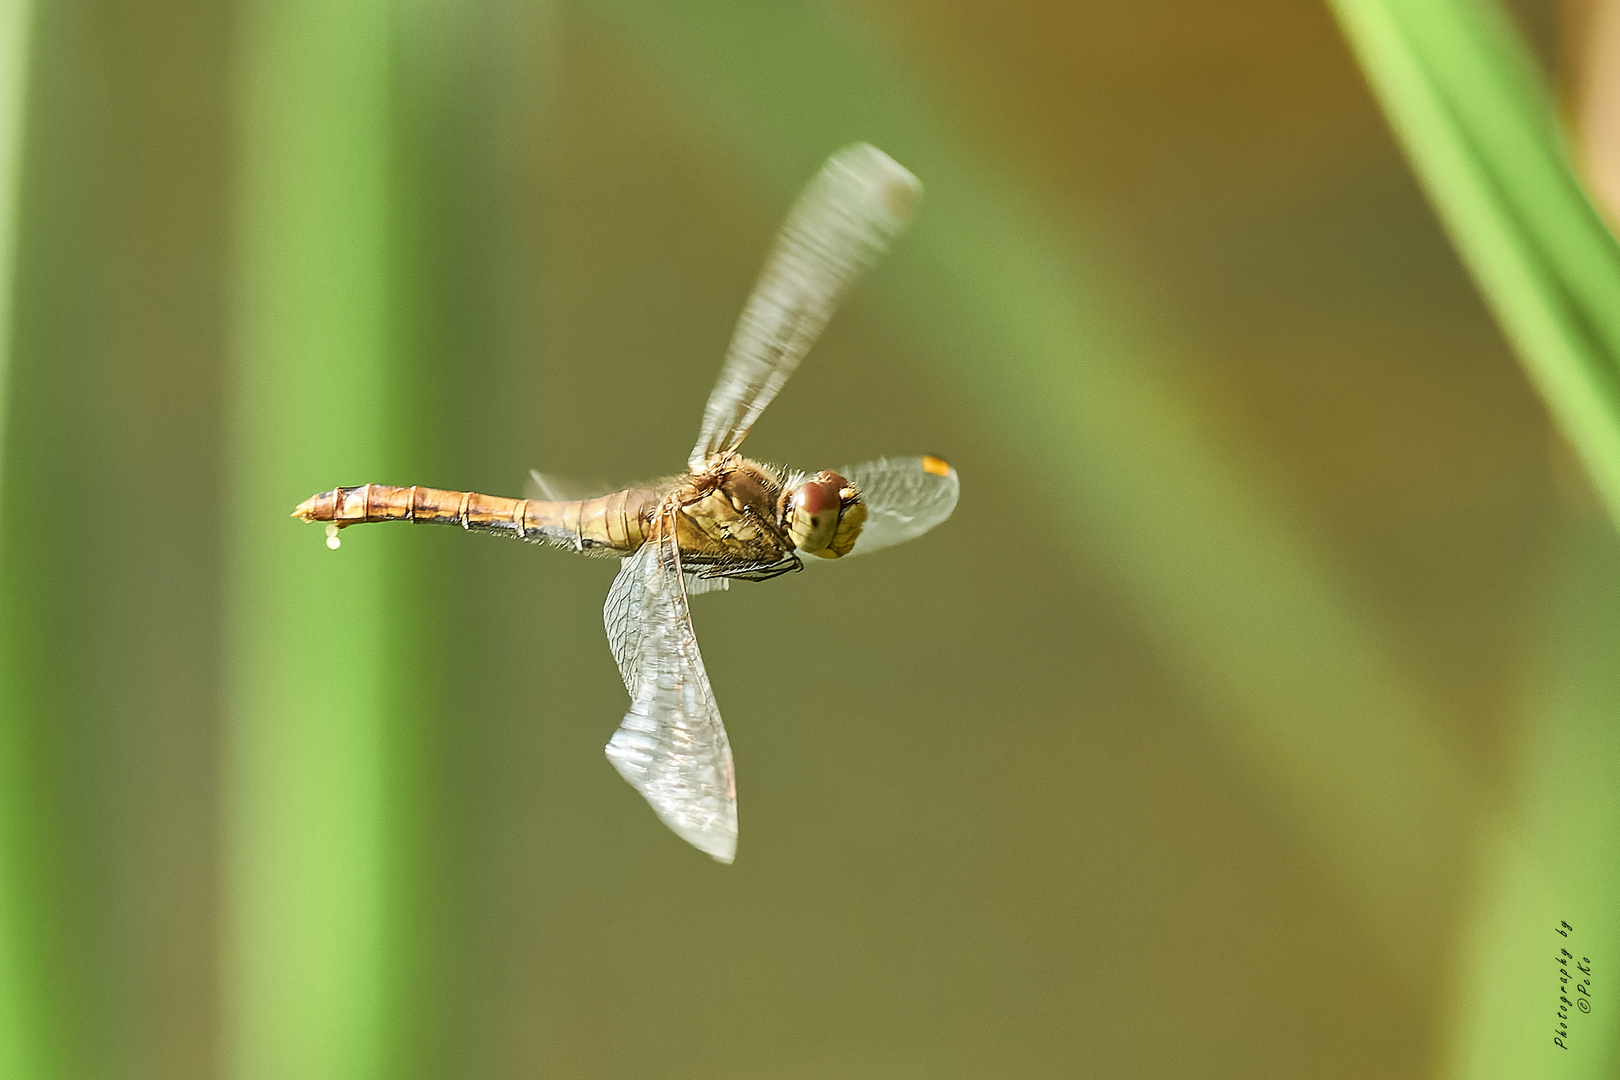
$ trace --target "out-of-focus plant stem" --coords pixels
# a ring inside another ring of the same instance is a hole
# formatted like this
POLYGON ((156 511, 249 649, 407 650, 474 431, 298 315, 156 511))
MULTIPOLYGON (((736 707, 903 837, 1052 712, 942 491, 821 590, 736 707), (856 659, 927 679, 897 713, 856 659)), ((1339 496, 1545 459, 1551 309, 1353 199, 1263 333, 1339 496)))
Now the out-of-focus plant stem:
POLYGON ((1559 425, 1575 448, 1603 498, 1612 519, 1620 523, 1620 251, 1570 168, 1549 92, 1524 44, 1499 6, 1486 0, 1432 0, 1421 5, 1383 0, 1330 0, 1335 13, 1447 231, 1559 425))
POLYGON ((390 617, 385 599, 400 592, 399 535, 387 533, 327 551, 320 530, 289 519, 291 507, 319 489, 379 479, 398 471, 397 380, 391 337, 393 7, 388 0, 254 0, 242 8, 240 67, 239 265, 230 469, 233 496, 230 571, 228 830, 230 852, 227 1061, 236 1080, 369 1080, 390 1073, 390 1058, 405 1041, 397 1025, 400 988, 397 927, 410 905, 399 889, 394 740, 410 725, 400 701, 399 657, 413 622, 390 617))
MULTIPOLYGON (((1502 8, 1488 0, 1331 0, 1333 8, 1446 229, 1540 392, 1601 493, 1612 522, 1620 522, 1620 251, 1572 171, 1546 84, 1502 8)), ((1463 1078, 1614 1075, 1616 1016, 1613 996, 1593 999, 1592 1013, 1574 1016, 1567 1050, 1552 1044, 1564 987, 1554 957, 1571 940, 1555 934, 1561 921, 1574 925, 1575 954, 1593 956, 1604 970, 1619 960, 1620 895, 1613 885, 1620 856, 1620 744, 1615 737, 1620 691, 1616 653, 1620 623, 1620 570, 1612 529, 1585 536, 1574 556, 1542 693, 1527 715, 1525 760, 1514 799, 1484 840, 1476 893, 1459 939, 1445 1075, 1463 1078)))
POLYGON ((1563 581, 1545 639, 1544 664, 1530 705, 1515 793, 1485 833, 1479 887, 1463 921, 1457 949, 1459 973, 1452 994, 1453 1014, 1441 1075, 1454 1080, 1515 1080, 1524 1076, 1593 1080, 1615 1076, 1620 1062, 1620 998, 1600 992, 1596 975, 1585 1012, 1575 1004, 1582 995, 1559 976, 1590 957, 1599 971, 1612 970, 1620 956, 1620 893, 1615 869, 1620 866, 1620 723, 1620 542, 1595 514, 1567 542, 1563 581), (1568 1035, 1561 1048, 1553 1043, 1562 998, 1568 998, 1568 1035), (1558 965, 1559 950, 1567 948, 1574 963, 1558 965))
POLYGON ((0 0, 0 436, 3 436, 7 402, 9 357, 12 339, 10 313, 12 308, 17 198, 27 94, 26 90, 32 2, 28 0, 0 0))
MULTIPOLYGON (((48 997, 42 990, 35 948, 39 934, 32 917, 41 898, 33 880, 26 819, 30 787, 26 770, 19 704, 9 668, 18 654, 10 641, 0 640, 0 1076, 37 1080, 56 1072, 48 1064, 48 997)), ((32 6, 31 0, 0 0, 0 471, 3 475, 6 421, 9 407, 10 367, 18 197, 24 127, 32 6)), ((9 591, 0 579, 0 605, 6 604, 9 591)))

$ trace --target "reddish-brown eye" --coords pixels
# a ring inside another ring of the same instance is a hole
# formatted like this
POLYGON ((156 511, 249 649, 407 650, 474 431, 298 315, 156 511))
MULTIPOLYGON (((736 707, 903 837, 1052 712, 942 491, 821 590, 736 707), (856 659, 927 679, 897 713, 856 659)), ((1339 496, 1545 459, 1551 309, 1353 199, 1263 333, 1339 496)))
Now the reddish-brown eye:
POLYGON ((818 514, 830 508, 836 512, 839 502, 839 487, 827 482, 818 480, 806 483, 800 489, 799 497, 796 501, 797 507, 813 515, 818 514))
POLYGON ((840 475, 830 470, 821 470, 813 479, 818 482, 830 484, 836 489, 840 489, 844 487, 848 486, 848 481, 840 475))
POLYGON ((796 549, 808 554, 815 554, 825 550, 836 535, 841 509, 840 491, 847 486, 847 481, 836 474, 824 471, 811 480, 804 483, 794 492, 790 500, 790 513, 787 523, 790 537, 796 549))

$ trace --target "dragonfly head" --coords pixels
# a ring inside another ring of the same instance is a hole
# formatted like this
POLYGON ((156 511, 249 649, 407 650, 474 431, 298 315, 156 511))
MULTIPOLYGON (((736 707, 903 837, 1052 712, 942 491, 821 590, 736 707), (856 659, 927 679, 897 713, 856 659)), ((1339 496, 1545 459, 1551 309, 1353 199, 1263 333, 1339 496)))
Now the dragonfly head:
POLYGON ((855 486, 839 474, 823 471, 787 492, 782 505, 782 523, 796 549, 800 552, 824 558, 838 558, 849 553, 859 535, 868 512, 855 486))

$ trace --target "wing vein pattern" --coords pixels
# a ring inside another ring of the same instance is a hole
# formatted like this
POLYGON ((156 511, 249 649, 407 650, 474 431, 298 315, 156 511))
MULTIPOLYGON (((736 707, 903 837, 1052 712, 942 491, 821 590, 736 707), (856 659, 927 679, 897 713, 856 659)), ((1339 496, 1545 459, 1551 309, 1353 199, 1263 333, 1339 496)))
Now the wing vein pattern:
POLYGON ((956 470, 937 458, 925 456, 877 459, 840 468, 839 473, 855 483, 868 510, 868 515, 851 555, 868 553, 910 540, 928 531, 949 517, 958 501, 959 483, 956 470))
POLYGON ((630 708, 605 750, 618 773, 640 792, 661 820, 678 835, 720 862, 731 863, 735 855, 737 818, 734 772, 729 743, 693 632, 672 526, 625 558, 608 596, 604 616, 610 645, 631 698, 630 708))

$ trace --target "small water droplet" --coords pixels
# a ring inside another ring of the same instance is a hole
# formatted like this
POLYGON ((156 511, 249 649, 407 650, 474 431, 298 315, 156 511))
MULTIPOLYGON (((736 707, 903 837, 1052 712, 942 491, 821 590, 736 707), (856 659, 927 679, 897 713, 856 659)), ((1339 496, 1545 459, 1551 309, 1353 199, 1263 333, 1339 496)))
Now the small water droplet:
POLYGON ((335 535, 327 537, 326 541, 326 545, 329 549, 336 550, 341 546, 341 539, 335 535))
POLYGON ((325 533, 327 537, 336 537, 339 532, 339 526, 335 523, 328 523, 325 527, 325 533))

